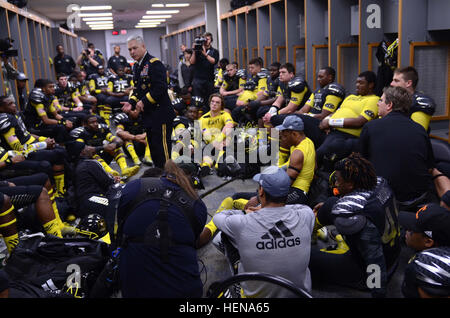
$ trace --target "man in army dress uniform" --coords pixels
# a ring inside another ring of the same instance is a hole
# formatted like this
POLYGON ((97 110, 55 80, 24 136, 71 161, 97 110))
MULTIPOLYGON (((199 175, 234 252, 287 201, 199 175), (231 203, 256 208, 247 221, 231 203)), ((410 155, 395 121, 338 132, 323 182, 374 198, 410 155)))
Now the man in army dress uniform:
POLYGON ((133 67, 133 80, 135 88, 128 102, 122 102, 123 106, 122 111, 127 112, 133 109, 141 109, 143 117, 143 124, 145 128, 152 158, 156 167, 163 168, 166 161, 170 159, 172 125, 175 114, 167 92, 167 85, 166 68, 162 62, 148 53, 143 39, 139 36, 128 38, 128 48, 131 56, 136 62, 133 67))

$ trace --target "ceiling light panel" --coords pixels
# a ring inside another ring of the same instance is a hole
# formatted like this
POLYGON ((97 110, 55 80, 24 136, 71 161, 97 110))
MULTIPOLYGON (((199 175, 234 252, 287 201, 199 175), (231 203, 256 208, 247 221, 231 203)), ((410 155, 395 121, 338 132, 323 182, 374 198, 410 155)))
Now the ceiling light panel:
POLYGON ((108 16, 112 17, 112 13, 108 12, 104 12, 106 13, 81 13, 80 12, 79 17, 103 17, 108 16))
POLYGON ((165 19, 141 19, 140 22, 164 22, 167 20, 165 19))
POLYGON ((187 3, 176 3, 172 4, 166 4, 165 7, 187 7, 191 4, 187 3))
MULTIPOLYGON (((80 11, 95 11, 106 10, 110 10, 113 8, 110 6, 81 6, 80 9, 80 11)), ((75 11, 78 11, 78 9, 76 8, 72 9, 75 11)))
POLYGON ((113 20, 113 17, 92 17, 88 18, 83 18, 83 21, 106 21, 113 20))
POLYGON ((112 24, 115 22, 111 21, 87 21, 86 24, 90 25, 101 24, 105 25, 106 24, 112 24))
POLYGON ((178 10, 150 10, 145 12, 147 13, 146 14, 154 15, 155 14, 175 14, 181 12, 178 10))
POLYGON ((145 15, 141 18, 146 19, 150 19, 155 18, 155 19, 159 18, 163 19, 170 18, 173 16, 171 15, 145 15))

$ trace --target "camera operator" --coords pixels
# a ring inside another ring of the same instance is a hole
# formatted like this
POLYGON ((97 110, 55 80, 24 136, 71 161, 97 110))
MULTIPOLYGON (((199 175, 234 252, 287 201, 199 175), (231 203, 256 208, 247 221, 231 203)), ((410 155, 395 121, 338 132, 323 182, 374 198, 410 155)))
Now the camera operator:
POLYGON ((104 54, 98 49, 96 49, 94 44, 92 43, 88 43, 88 48, 94 51, 94 55, 98 57, 101 61, 101 63, 100 64, 105 67, 105 61, 104 54))
POLYGON ((11 81, 16 80, 19 73, 11 63, 9 57, 17 56, 17 50, 12 50, 12 44, 15 40, 8 38, 0 40, 0 59, 2 71, 2 76, 3 84, 5 88, 5 95, 11 97, 15 100, 15 97, 13 93, 11 81))
POLYGON ((94 50, 90 48, 86 48, 88 49, 83 50, 77 59, 77 65, 79 65, 80 69, 85 71, 88 77, 92 74, 97 72, 97 69, 98 65, 102 64, 102 59, 97 55, 96 55, 94 50))
MULTIPOLYGON (((214 92, 214 67, 219 59, 219 52, 211 46, 213 39, 211 33, 207 32, 201 37, 197 37, 194 42, 193 53, 190 59, 190 63, 194 66, 194 72, 192 84, 192 96, 201 96, 204 100, 208 100, 209 96, 214 92)), ((203 111, 208 111, 207 109, 203 111)))

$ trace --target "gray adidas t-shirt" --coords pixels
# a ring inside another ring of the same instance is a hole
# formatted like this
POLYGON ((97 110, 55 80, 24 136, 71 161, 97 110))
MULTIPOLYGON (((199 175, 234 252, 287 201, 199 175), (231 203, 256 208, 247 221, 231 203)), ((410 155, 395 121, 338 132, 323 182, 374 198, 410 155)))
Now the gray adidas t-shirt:
MULTIPOLYGON (((261 272, 278 275, 291 281, 298 287, 310 293, 311 289, 311 279, 308 267, 310 256, 311 236, 315 220, 314 212, 307 205, 289 205, 278 208, 263 208, 259 211, 244 215, 242 211, 234 210, 222 211, 214 216, 214 223, 221 231, 227 235, 240 252, 240 262, 239 273, 246 272, 261 272)), ((245 282, 241 284, 246 297, 268 297, 273 298, 294 297, 286 288, 276 288, 274 284, 259 282, 245 282)))

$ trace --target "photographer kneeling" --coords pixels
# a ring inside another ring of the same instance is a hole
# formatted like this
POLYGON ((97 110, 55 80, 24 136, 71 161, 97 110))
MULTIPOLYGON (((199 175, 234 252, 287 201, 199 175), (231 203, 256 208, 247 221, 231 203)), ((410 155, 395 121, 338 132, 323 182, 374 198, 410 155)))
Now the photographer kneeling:
MULTIPOLYGON (((194 72, 192 84, 192 96, 201 96, 203 100, 207 100, 214 90, 214 67, 219 59, 219 52, 211 46, 213 39, 211 33, 207 32, 200 37, 197 37, 194 41, 193 53, 190 59, 190 63, 194 66, 194 72)), ((209 109, 203 109, 205 114, 209 109)))

